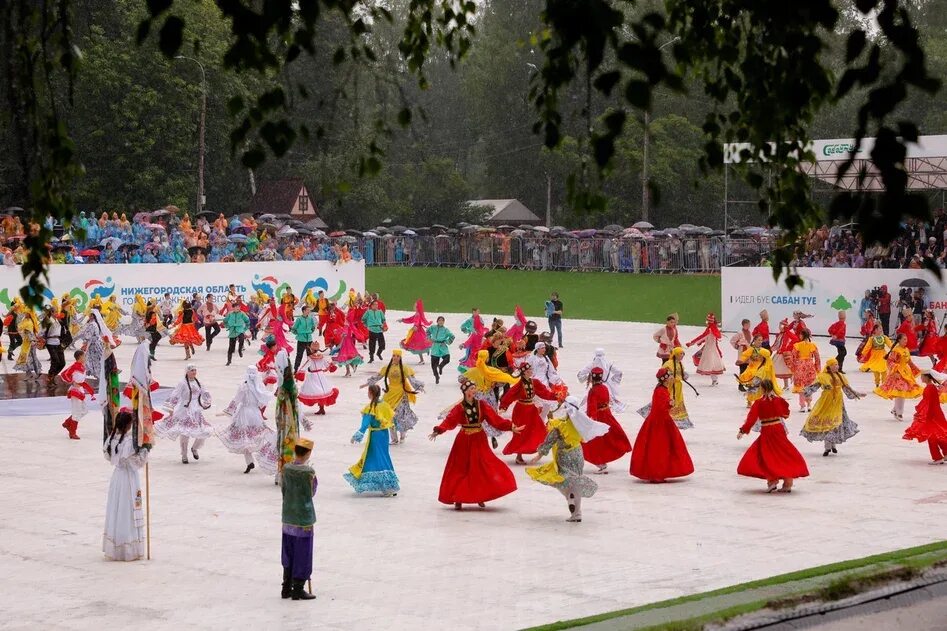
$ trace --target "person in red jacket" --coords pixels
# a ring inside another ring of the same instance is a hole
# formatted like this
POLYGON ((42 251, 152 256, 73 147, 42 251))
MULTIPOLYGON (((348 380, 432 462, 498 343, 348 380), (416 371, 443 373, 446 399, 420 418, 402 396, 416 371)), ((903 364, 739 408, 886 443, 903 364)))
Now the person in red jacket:
POLYGON ((770 344, 769 316, 768 311, 764 309, 759 313, 761 321, 752 331, 752 336, 761 336, 763 341, 762 344, 762 348, 771 349, 770 344))
POLYGON ((517 489, 515 478, 509 467, 495 456, 489 447, 483 425, 488 424, 501 431, 512 431, 515 435, 524 429, 502 418, 486 403, 475 398, 476 384, 465 379, 460 385, 464 398, 451 409, 442 423, 434 428, 428 439, 434 441, 438 436, 459 426, 461 430, 456 436, 444 469, 438 498, 441 503, 452 504, 456 510, 461 510, 463 504, 477 503, 483 509, 486 502, 505 496, 517 489))
POLYGON ((323 332, 325 346, 331 349, 341 344, 344 327, 346 323, 345 314, 338 307, 335 302, 330 302, 326 316, 326 323, 323 332))
POLYGON ((523 363, 520 368, 520 378, 500 399, 500 410, 505 411, 512 404, 514 405, 511 422, 523 427, 523 431, 516 433, 502 451, 506 455, 516 454, 515 463, 526 464, 522 454, 535 454, 539 446, 546 438, 546 426, 541 417, 538 406, 545 404, 553 405, 556 400, 555 394, 547 388, 538 380, 532 378, 532 366, 528 363, 523 363))
POLYGON ((608 425, 610 429, 606 434, 583 444, 583 449, 585 460, 595 465, 599 468, 595 473, 607 473, 607 464, 621 457, 631 451, 631 444, 626 434, 611 412, 610 407, 610 392, 603 382, 604 370, 600 367, 595 367, 590 371, 591 386, 588 392, 586 414, 591 419, 608 425))
POLYGON ((767 480, 767 493, 776 492, 779 479, 784 483, 778 492, 790 493, 795 478, 807 477, 809 473, 805 460, 801 454, 789 440, 783 422, 790 414, 788 402, 773 393, 773 383, 769 380, 763 380, 761 386, 763 394, 750 408, 746 421, 740 429, 737 438, 741 438, 749 433, 756 422, 761 421, 760 435, 751 445, 742 458, 736 471, 740 475, 767 480))
POLYGON ((637 435, 631 457, 630 475, 651 482, 664 482, 669 478, 684 477, 693 473, 694 467, 681 433, 670 414, 671 400, 669 385, 672 375, 668 369, 663 367, 655 374, 658 382, 653 392, 650 410, 637 435))
POLYGON ((74 354, 75 362, 58 375, 66 383, 70 385, 67 394, 71 407, 71 415, 63 422, 62 427, 66 429, 70 439, 78 440, 77 430, 78 424, 87 412, 86 398, 94 400, 95 390, 86 380, 85 371, 85 351, 77 350, 74 354))
POLYGON ((938 386, 947 376, 932 370, 923 370, 921 376, 922 381, 925 385, 920 403, 916 406, 913 423, 906 429, 903 435, 903 439, 921 442, 927 442, 932 460, 930 464, 944 464, 947 459, 947 421, 940 403, 938 386))
POLYGON ((830 339, 830 344, 834 346, 837 352, 836 359, 838 363, 839 372, 844 373, 844 361, 847 354, 846 343, 846 315, 845 311, 839 311, 837 321, 828 327, 828 332, 830 339))

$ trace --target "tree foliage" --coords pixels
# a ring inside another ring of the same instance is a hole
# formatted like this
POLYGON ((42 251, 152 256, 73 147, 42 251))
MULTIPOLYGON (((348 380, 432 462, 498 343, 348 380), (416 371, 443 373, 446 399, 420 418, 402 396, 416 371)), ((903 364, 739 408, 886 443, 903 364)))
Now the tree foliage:
MULTIPOLYGON (((76 208, 133 210, 170 203, 192 208, 200 79, 197 67, 179 54, 199 60, 208 72, 207 192, 216 210, 239 210, 249 198, 248 167, 262 177, 301 173, 317 191, 327 220, 366 228, 384 218, 417 224, 462 218, 464 198, 518 197, 542 215, 549 181, 556 220, 565 224, 635 220, 641 210, 644 133, 652 140, 648 162, 661 224, 702 217, 711 224, 721 205, 723 142, 748 143, 739 175, 759 194, 762 221, 785 228, 786 246, 825 217, 856 220, 868 241, 889 239, 903 216, 927 217, 926 197, 909 193, 902 164, 906 144, 925 129, 947 125, 946 109, 931 102, 947 63, 946 14, 935 0, 803 0, 783 4, 742 0, 524 0, 514 3, 455 0, 118 0, 113 2, 11 0, 3 4, 1 93, 8 113, 0 132, 0 200, 29 205, 37 219, 49 216, 68 222, 76 208), (799 150, 815 135, 878 137, 872 156, 888 189, 883 195, 836 194, 826 214, 797 166, 809 157, 799 150)), ((29 237, 26 298, 40 293, 47 231, 29 237)), ((793 255, 788 246, 774 255, 777 274, 793 255)))

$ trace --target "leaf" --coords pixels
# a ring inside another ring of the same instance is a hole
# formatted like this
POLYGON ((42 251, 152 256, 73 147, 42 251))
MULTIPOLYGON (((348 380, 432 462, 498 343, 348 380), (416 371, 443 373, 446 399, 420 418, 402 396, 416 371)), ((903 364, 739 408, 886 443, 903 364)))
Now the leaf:
POLYGON ((905 141, 917 143, 919 134, 917 125, 910 121, 905 120, 898 122, 898 135, 905 141))
POLYGON ((398 120, 399 124, 403 127, 407 127, 411 123, 412 115, 410 108, 405 107, 399 111, 398 116, 398 120))
POLYGON ((241 159, 241 163, 247 168, 252 170, 257 168, 264 162, 266 157, 263 149, 256 145, 255 147, 245 152, 244 153, 241 159))
POLYGON ((173 0, 147 0, 147 7, 152 17, 156 17, 171 7, 173 0))
POLYGON ((859 29, 854 31, 849 35, 846 46, 846 63, 850 63, 860 56, 866 46, 867 40, 867 36, 864 30, 859 29))
POLYGON ((183 38, 184 21, 179 16, 171 15, 166 19, 159 36, 159 48, 164 55, 169 58, 173 58, 178 52, 181 46, 183 38))
POLYGON ((650 109, 651 101, 651 86, 647 81, 634 79, 629 81, 625 89, 625 96, 628 103, 637 108, 645 111, 650 109))
POLYGON ((150 32, 150 29, 153 21, 149 18, 141 21, 137 28, 136 37, 136 44, 141 45, 147 38, 150 32))
POLYGON ((235 116, 244 109, 244 101, 242 97, 237 95, 228 100, 227 105, 228 112, 231 116, 235 116))
POLYGON ((606 96, 610 96, 615 85, 620 81, 621 75, 620 71, 611 71, 601 74, 594 82, 594 87, 606 96))

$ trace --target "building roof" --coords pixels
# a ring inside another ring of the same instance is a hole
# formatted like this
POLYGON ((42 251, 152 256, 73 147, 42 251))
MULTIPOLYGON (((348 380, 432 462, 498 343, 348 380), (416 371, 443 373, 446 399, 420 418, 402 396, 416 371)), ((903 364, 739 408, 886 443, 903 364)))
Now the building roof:
POLYGON ((304 187, 304 181, 300 178, 287 178, 276 180, 265 180, 261 181, 251 202, 249 212, 253 214, 271 213, 276 214, 290 214, 296 205, 301 191, 304 187))
POLYGON ((482 200, 468 200, 467 205, 488 208, 488 213, 484 221, 490 224, 519 224, 542 223, 542 219, 518 200, 514 199, 486 199, 482 200))

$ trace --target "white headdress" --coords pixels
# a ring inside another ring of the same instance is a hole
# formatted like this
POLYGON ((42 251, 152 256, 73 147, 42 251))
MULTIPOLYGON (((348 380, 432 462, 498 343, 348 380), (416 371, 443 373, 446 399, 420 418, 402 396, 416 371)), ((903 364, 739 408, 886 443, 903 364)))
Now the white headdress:
POLYGON ((256 366, 251 365, 247 367, 244 384, 246 385, 250 395, 254 397, 260 406, 265 406, 273 399, 273 395, 264 385, 259 372, 256 366))
POLYGON ((582 437, 583 442, 588 442, 607 433, 610 429, 607 424, 592 420, 581 410, 579 400, 573 396, 567 396, 563 404, 563 409, 576 429, 582 437))

